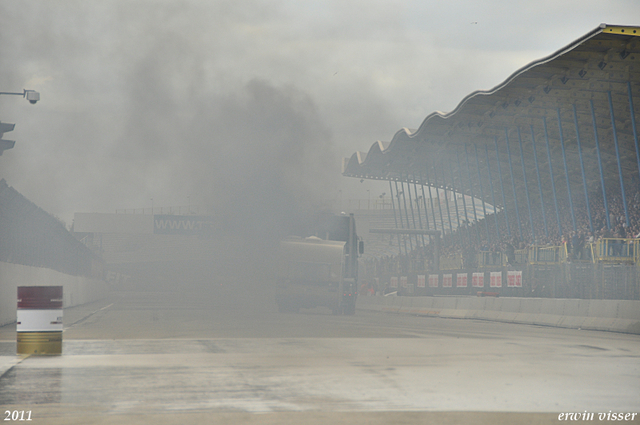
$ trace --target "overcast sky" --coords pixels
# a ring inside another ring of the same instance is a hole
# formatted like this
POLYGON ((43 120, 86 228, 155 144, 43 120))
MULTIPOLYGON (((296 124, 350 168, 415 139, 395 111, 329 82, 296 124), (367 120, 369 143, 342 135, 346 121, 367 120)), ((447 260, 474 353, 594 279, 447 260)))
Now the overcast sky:
POLYGON ((341 159, 358 150, 367 151, 376 140, 388 141, 401 127, 416 128, 431 111, 450 111, 471 91, 495 87, 517 69, 564 46, 603 23, 640 25, 640 2, 636 0, 542 0, 356 1, 342 0, 294 1, 123 1, 3 0, 0 4, 0 91, 38 90, 42 100, 35 106, 16 96, 0 96, 0 121, 16 124, 15 131, 4 136, 17 144, 0 157, 0 177, 42 208, 70 224, 75 212, 113 212, 117 209, 157 206, 221 203, 231 208, 252 208, 272 203, 292 209, 320 198, 366 197, 384 192, 384 185, 340 177, 341 159))

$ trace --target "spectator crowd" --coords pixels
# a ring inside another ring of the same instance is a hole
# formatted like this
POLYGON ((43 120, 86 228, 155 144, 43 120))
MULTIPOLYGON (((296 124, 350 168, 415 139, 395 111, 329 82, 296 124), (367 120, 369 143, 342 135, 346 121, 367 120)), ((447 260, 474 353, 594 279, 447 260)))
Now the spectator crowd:
MULTIPOLYGON (((585 249, 589 244, 605 238, 616 238, 627 239, 640 237, 640 184, 626 193, 627 215, 619 187, 616 195, 608 197, 610 193, 616 193, 614 189, 607 188, 607 205, 606 209, 602 192, 590 194, 588 210, 585 197, 573 196, 573 208, 566 197, 558 200, 558 211, 553 203, 545 199, 544 215, 539 198, 537 204, 532 201, 531 210, 532 224, 529 219, 528 205, 520 199, 519 224, 513 206, 476 221, 469 222, 465 217, 460 217, 462 224, 452 232, 446 229, 442 238, 439 252, 441 261, 449 257, 460 257, 463 262, 472 263, 478 252, 488 253, 488 258, 498 258, 502 253, 510 264, 514 263, 516 251, 526 249, 530 246, 560 246, 565 248, 570 258, 580 260, 585 258, 585 249)), ((428 236, 405 235, 401 241, 400 254, 396 256, 387 256, 368 259, 365 264, 367 275, 375 275, 412 270, 429 270, 433 264, 436 255, 435 244, 428 242, 428 236), (406 242, 411 237, 411 243, 406 242)), ((454 211, 451 220, 457 222, 454 211)))

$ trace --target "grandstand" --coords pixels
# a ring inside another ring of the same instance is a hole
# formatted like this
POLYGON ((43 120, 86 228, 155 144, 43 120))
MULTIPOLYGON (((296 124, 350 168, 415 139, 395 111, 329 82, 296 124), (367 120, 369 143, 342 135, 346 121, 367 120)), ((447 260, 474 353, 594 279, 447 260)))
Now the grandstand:
MULTIPOLYGON (((407 226, 412 229, 425 228, 426 222, 420 226, 420 222, 426 218, 430 221, 430 226, 436 230, 443 230, 446 235, 466 224, 462 223, 470 217, 474 217, 470 201, 465 209, 461 199, 450 199, 426 198, 427 210, 425 215, 422 198, 416 202, 413 213, 408 209, 404 210, 394 209, 390 203, 372 205, 365 200, 355 200, 347 201, 347 205, 356 207, 355 209, 347 208, 348 211, 353 211, 358 222, 358 232, 365 242, 366 249, 363 258, 398 255, 409 250, 413 246, 421 246, 429 243, 429 237, 402 236, 379 233, 370 233, 369 229, 395 229, 407 226), (447 221, 446 209, 451 212, 452 222, 447 221), (441 209, 446 212, 444 216, 436 213, 441 209)), ((484 216, 484 211, 476 209, 476 216, 481 220, 484 216)), ((486 205, 487 212, 493 213, 494 209, 492 205, 486 205)))
POLYGON ((557 52, 526 65, 492 90, 471 92, 451 113, 435 112, 427 116, 417 130, 402 129, 395 134, 390 142, 375 142, 367 152, 356 152, 346 161, 342 175, 362 179, 388 180, 397 216, 406 218, 396 226, 403 229, 445 230, 439 270, 428 270, 422 262, 413 261, 422 255, 417 237, 407 250, 400 250, 392 268, 396 274, 437 273, 440 284, 445 271, 461 275, 462 284, 456 293, 455 285, 443 287, 439 284, 429 293, 471 294, 463 273, 500 273, 506 277, 519 272, 518 284, 502 294, 602 298, 639 298, 637 266, 640 258, 636 237, 640 232, 640 149, 638 137, 638 100, 640 96, 640 28, 602 24, 557 52), (466 196, 453 198, 463 201, 462 209, 445 205, 440 211, 423 203, 421 220, 414 220, 412 207, 424 192, 433 188, 466 196))

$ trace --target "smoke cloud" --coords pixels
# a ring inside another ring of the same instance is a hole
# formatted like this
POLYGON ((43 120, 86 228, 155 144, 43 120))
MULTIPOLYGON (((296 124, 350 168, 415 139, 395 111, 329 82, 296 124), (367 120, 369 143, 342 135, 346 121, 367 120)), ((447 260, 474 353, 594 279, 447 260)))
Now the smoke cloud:
MULTIPOLYGON (((3 156, 3 174, 18 174, 21 170, 33 173, 32 182, 46 180, 45 184, 56 183, 56 194, 37 193, 35 197, 58 213, 66 203, 79 211, 112 211, 118 208, 149 207, 155 197, 155 205, 207 205, 222 216, 237 218, 237 226, 254 234, 261 229, 281 229, 301 211, 319 206, 337 184, 340 162, 332 144, 332 135, 309 94, 291 84, 275 84, 268 75, 247 77, 250 72, 227 50, 237 48, 237 37, 255 32, 256 14, 269 13, 259 7, 236 10, 232 3, 206 7, 194 3, 118 2, 106 2, 96 7, 74 2, 54 6, 41 2, 5 5, 2 15, 3 86, 22 86, 19 75, 30 65, 45 66, 35 71, 54 91, 43 91, 43 100, 31 111, 46 121, 47 128, 32 132, 43 140, 21 141, 18 149, 3 156), (225 16, 232 16, 244 23, 225 23, 225 16), (27 148, 36 142, 39 148, 27 148)), ((4 98, 3 115, 11 115, 4 98)), ((255 44, 259 42, 259 34, 253 34, 255 44)))
POLYGON ((26 0, 4 0, 0 5, 0 91, 39 90, 43 99, 35 106, 15 97, 0 96, 0 120, 17 124, 15 131, 4 136, 18 142, 0 158, 0 176, 31 200, 70 224, 74 212, 109 212, 117 209, 162 206, 217 204, 220 210, 248 211, 259 209, 271 220, 284 221, 288 214, 324 199, 337 199, 339 190, 365 198, 364 186, 373 193, 386 192, 339 177, 340 159, 358 150, 367 150, 375 140, 388 141, 400 127, 417 128, 424 117, 435 110, 449 111, 472 90, 492 88, 517 68, 577 38, 601 22, 624 23, 634 7, 626 0, 585 8, 577 0, 562 6, 571 16, 569 31, 566 16, 548 17, 549 2, 537 3, 533 11, 529 3, 499 2, 488 8, 461 0, 446 5, 441 2, 332 1, 297 2, 165 0, 151 1, 108 0, 99 2, 26 0), (504 17, 508 10, 509 17, 526 16, 526 21, 504 17))

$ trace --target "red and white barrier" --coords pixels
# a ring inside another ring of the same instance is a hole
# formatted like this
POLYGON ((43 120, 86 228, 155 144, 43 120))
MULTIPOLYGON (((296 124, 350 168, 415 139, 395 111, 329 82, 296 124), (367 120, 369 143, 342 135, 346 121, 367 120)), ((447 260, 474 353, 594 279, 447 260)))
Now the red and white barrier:
POLYGON ((17 354, 62 354, 63 309, 63 286, 22 286, 17 288, 17 354))

